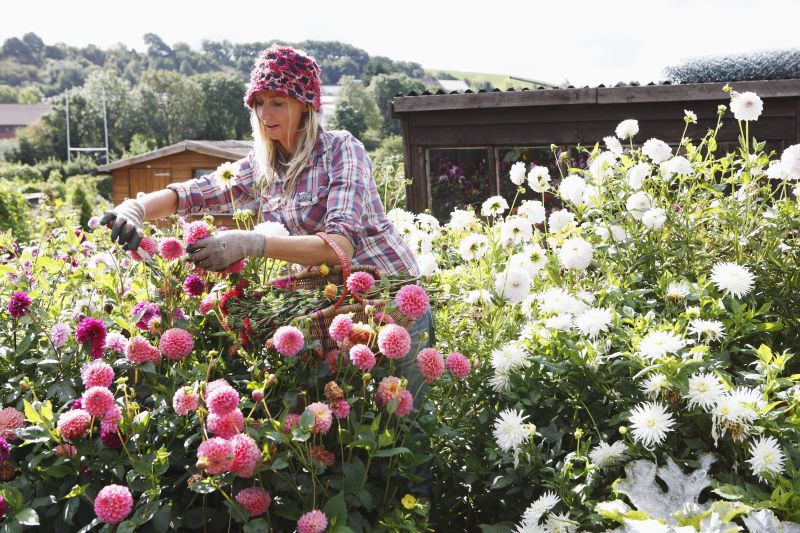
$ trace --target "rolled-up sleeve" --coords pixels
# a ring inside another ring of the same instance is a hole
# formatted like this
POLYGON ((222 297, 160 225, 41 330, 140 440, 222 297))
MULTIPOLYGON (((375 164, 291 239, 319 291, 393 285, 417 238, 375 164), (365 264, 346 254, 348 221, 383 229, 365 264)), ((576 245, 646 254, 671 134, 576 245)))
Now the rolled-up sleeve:
POLYGON ((211 212, 225 213, 233 211, 234 204, 237 209, 253 208, 255 196, 253 186, 255 178, 252 156, 248 156, 234 163, 237 169, 229 187, 223 184, 217 177, 219 169, 209 174, 183 182, 168 184, 167 188, 176 192, 178 199, 177 214, 182 215, 211 212))
POLYGON ((371 178, 371 163, 362 143, 350 135, 346 135, 338 147, 333 146, 332 164, 325 222, 325 232, 343 235, 350 241, 354 249, 358 251, 365 233, 362 217, 365 213, 368 189, 368 185, 371 178))

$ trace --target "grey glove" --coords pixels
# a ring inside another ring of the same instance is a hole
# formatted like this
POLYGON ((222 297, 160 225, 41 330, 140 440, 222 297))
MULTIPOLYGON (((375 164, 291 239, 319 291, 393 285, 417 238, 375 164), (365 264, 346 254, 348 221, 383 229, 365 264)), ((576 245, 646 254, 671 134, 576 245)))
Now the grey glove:
POLYGON ((210 237, 199 240, 187 247, 188 259, 207 271, 221 271, 233 264, 247 257, 263 257, 266 237, 262 234, 254 231, 229 230, 218 233, 210 237))
POLYGON ((112 224, 111 240, 119 243, 126 250, 137 250, 140 242, 143 236, 143 226, 145 214, 145 207, 140 201, 132 199, 128 199, 117 206, 111 211, 104 213, 99 222, 102 225, 112 224))

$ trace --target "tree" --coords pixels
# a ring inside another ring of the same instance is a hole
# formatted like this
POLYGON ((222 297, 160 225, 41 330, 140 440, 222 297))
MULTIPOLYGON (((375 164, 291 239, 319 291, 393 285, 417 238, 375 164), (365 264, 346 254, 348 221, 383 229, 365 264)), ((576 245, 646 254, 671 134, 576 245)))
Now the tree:
POLYGON ((202 89, 197 82, 173 72, 161 70, 147 71, 141 82, 151 88, 157 96, 159 104, 157 114, 166 126, 165 138, 158 140, 162 143, 170 144, 189 139, 195 139, 201 136, 206 119, 203 107, 202 89))
POLYGON ((205 112, 205 121, 201 138, 212 140, 241 139, 245 137, 250 130, 249 119, 250 114, 243 104, 243 96, 246 90, 245 83, 235 74, 208 73, 197 75, 192 78, 201 88, 202 98, 202 106, 205 112))
POLYGON ((21 104, 35 104, 39 103, 43 100, 44 96, 40 88, 36 86, 28 86, 23 88, 19 91, 18 96, 17 102, 21 104))
POLYGON ((333 119, 332 126, 337 129, 344 129, 352 133, 355 137, 360 138, 367 129, 366 120, 360 111, 356 108, 346 103, 342 105, 337 105, 333 119))
POLYGON ((366 122, 366 126, 371 129, 380 130, 383 123, 383 119, 373 94, 363 83, 350 76, 343 76, 340 81, 340 89, 338 95, 337 105, 348 105, 358 110, 366 122))
POLYGON ((2 49, 2 53, 0 54, 0 58, 5 59, 10 59, 23 64, 37 65, 39 62, 35 52, 22 40, 16 37, 12 37, 5 40, 2 49))
POLYGON ((18 88, 7 85, 0 85, 0 103, 9 104, 18 103, 18 88))
POLYGON ((410 78, 404 74, 394 73, 396 74, 379 74, 372 79, 369 88, 373 95, 384 121, 382 130, 383 136, 394 135, 399 135, 401 132, 401 127, 399 121, 390 117, 388 106, 389 101, 396 95, 401 93, 406 94, 412 91, 421 92, 425 90, 425 86, 421 81, 410 78))

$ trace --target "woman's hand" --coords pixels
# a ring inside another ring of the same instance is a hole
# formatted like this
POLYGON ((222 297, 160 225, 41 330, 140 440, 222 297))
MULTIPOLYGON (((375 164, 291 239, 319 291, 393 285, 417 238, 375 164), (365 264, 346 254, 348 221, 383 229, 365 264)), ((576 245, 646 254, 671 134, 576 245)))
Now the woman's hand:
POLYGON ((190 255, 188 259, 207 271, 221 271, 233 264, 247 257, 263 257, 266 237, 262 234, 254 231, 226 230, 207 238, 202 239, 187 247, 187 251, 190 255))
POLYGON ((105 212, 100 219, 99 224, 106 225, 113 222, 111 236, 111 240, 119 243, 126 250, 136 250, 138 247, 143 235, 143 224, 145 217, 145 207, 139 200, 129 199, 116 206, 112 211, 105 212))

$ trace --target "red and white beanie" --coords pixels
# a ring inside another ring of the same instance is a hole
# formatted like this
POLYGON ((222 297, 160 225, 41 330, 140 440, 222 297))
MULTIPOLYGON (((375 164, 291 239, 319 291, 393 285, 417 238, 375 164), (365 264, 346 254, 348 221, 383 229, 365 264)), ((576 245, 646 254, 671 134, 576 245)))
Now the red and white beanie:
POLYGON ((287 46, 273 45, 261 52, 251 73, 251 80, 243 102, 248 108, 253 109, 255 96, 259 93, 267 91, 275 91, 311 105, 319 112, 321 108, 321 80, 320 75, 321 69, 315 60, 304 52, 287 46))

